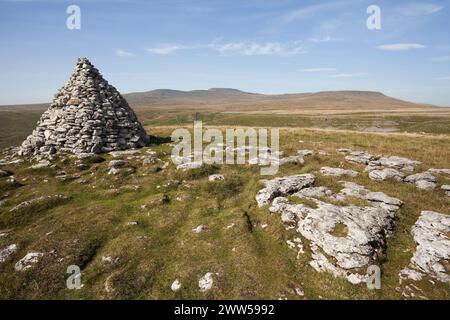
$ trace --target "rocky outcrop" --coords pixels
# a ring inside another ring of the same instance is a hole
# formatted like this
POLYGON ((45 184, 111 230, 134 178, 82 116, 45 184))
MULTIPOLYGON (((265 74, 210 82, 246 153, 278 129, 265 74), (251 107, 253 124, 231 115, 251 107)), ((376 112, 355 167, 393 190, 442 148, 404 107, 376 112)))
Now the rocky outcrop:
POLYGON ((44 254, 39 252, 30 252, 15 264, 15 270, 18 271, 25 271, 31 268, 34 264, 38 263, 40 259, 44 254))
POLYGON ((357 171, 340 168, 322 167, 320 171, 324 176, 332 176, 337 177, 346 176, 355 177, 359 175, 359 174, 357 171))
POLYGON ((414 170, 416 166, 421 164, 421 162, 420 161, 412 160, 407 158, 395 156, 389 156, 385 157, 382 157, 376 160, 368 162, 368 167, 375 168, 388 168, 400 170, 409 172, 414 171, 414 170))
POLYGON ((389 179, 393 179, 400 182, 405 178, 405 174, 400 171, 396 169, 388 168, 383 168, 385 169, 378 170, 374 170, 369 172, 369 178, 376 181, 383 181, 389 179))
POLYGON ((311 174, 303 174, 299 175, 291 176, 288 177, 276 178, 272 180, 264 180, 260 181, 266 186, 257 193, 256 198, 259 207, 269 204, 273 199, 279 196, 283 196, 292 194, 299 191, 304 188, 311 186, 315 180, 315 176, 311 174))
POLYGON ((203 166, 203 162, 199 162, 199 161, 197 162, 189 162, 181 164, 176 167, 177 170, 186 171, 192 170, 194 169, 198 169, 202 167, 203 166))
POLYGON ((171 290, 174 292, 176 292, 180 290, 181 288, 181 281, 180 283, 179 279, 176 279, 171 285, 171 290))
POLYGON ((450 169, 440 169, 432 168, 428 170, 428 172, 436 174, 449 175, 450 177, 450 169))
POLYGON ((114 175, 118 174, 125 165, 127 165, 128 162, 124 160, 113 160, 109 162, 108 167, 108 174, 111 175, 111 174, 114 175))
POLYGON ((350 154, 344 158, 346 159, 346 160, 353 163, 364 164, 366 165, 371 161, 375 160, 376 158, 375 156, 365 151, 353 151, 355 152, 350 152, 350 154))
POLYGON ((14 254, 17 250, 18 249, 16 244, 13 244, 1 250, 0 251, 0 263, 1 263, 5 262, 8 258, 14 254))
POLYGON ((214 281, 213 280, 213 273, 209 272, 208 272, 199 280, 198 284, 201 292, 205 292, 211 289, 213 285, 214 281))
POLYGON ((135 114, 126 101, 115 88, 108 83, 94 66, 85 57, 77 60, 75 70, 67 83, 55 96, 51 105, 38 121, 36 129, 24 141, 19 151, 19 155, 50 154, 60 151, 75 153, 98 153, 145 146, 149 142, 149 138, 137 118, 135 114))
POLYGON ((372 192, 363 186, 349 182, 342 182, 343 188, 336 194, 326 187, 304 187, 296 192, 280 192, 280 185, 289 181, 289 187, 294 185, 292 176, 272 180, 265 184, 271 188, 262 192, 264 203, 271 201, 270 212, 279 213, 283 222, 290 228, 297 226, 298 233, 304 238, 308 240, 312 259, 309 264, 318 272, 330 272, 336 276, 342 276, 352 283, 357 284, 367 280, 366 270, 369 265, 378 263, 378 256, 386 251, 386 238, 392 234, 395 222, 395 213, 402 205, 402 201, 391 197, 381 192, 372 192), (367 201, 367 206, 339 205, 327 202, 327 198, 332 202, 336 200, 345 201, 349 196, 367 201), (286 195, 293 197, 306 198, 314 202, 315 206, 311 207, 305 204, 292 202, 286 195), (273 195, 276 195, 272 202, 273 195))
POLYGON ((319 187, 311 187, 303 189, 300 191, 292 195, 302 198, 303 197, 312 198, 325 197, 329 197, 333 195, 333 193, 330 189, 326 187, 321 186, 319 187))
POLYGON ((431 174, 427 172, 422 172, 424 173, 420 173, 408 176, 405 178, 405 182, 409 183, 413 183, 415 184, 417 188, 425 190, 433 190, 435 189, 437 185, 437 181, 436 177, 431 174))
POLYGON ((357 284, 366 281, 365 269, 372 263, 377 263, 377 254, 383 252, 386 247, 386 236, 390 235, 393 229, 394 221, 393 215, 381 208, 348 206, 342 207, 318 201, 318 208, 312 209, 306 209, 307 213, 304 218, 299 221, 297 231, 312 243, 311 249, 313 259, 309 264, 318 272, 328 271, 336 275, 343 276, 353 283, 357 284), (341 234, 334 233, 338 225, 341 225, 341 234))
POLYGON ((225 180, 225 177, 223 175, 219 174, 213 174, 208 177, 208 181, 213 182, 217 181, 221 181, 225 180))
POLYGON ((442 282, 450 283, 450 277, 448 268, 450 260, 450 216, 440 213, 429 211, 422 211, 419 218, 413 227, 411 233, 417 246, 413 256, 408 267, 404 269, 400 272, 400 277, 404 279, 409 279, 417 281, 422 279, 426 275, 442 282))

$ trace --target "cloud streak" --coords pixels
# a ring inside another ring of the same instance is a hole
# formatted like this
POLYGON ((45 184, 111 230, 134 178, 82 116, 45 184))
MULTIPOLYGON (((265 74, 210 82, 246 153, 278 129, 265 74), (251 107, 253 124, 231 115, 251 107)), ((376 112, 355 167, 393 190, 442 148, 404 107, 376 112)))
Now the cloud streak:
POLYGON ((251 56, 260 55, 279 55, 283 56, 300 54, 305 52, 303 48, 296 43, 290 44, 284 44, 276 42, 254 43, 256 42, 231 42, 233 43, 217 44, 212 45, 213 49, 217 51, 220 55, 224 56, 235 55, 251 56))
POLYGON ((338 41, 339 39, 328 36, 320 38, 311 38, 307 40, 314 43, 323 43, 335 41, 338 41))
POLYGON ((330 72, 337 71, 337 69, 335 68, 307 68, 305 69, 300 69, 300 71, 310 73, 326 72, 330 72))
POLYGON ((444 8, 442 5, 430 3, 413 3, 403 6, 402 6, 398 9, 400 13, 404 14, 402 15, 410 16, 414 17, 423 15, 427 15, 439 12, 440 11, 444 8))
POLYGON ((130 52, 128 52, 119 48, 115 50, 116 55, 120 57, 135 57, 135 54, 134 54, 130 52))
POLYGON ((260 43, 256 42, 248 42, 244 41, 240 42, 236 42, 220 43, 216 41, 208 44, 187 45, 175 44, 169 44, 148 48, 147 51, 152 54, 161 55, 166 55, 173 54, 179 51, 184 50, 203 49, 215 51, 221 56, 232 56, 236 55, 245 56, 252 56, 275 55, 286 56, 300 54, 305 52, 303 48, 296 42, 287 43, 271 42, 264 42, 260 43))
POLYGON ((355 1, 350 0, 345 1, 338 1, 313 5, 293 10, 282 16, 281 18, 283 22, 288 23, 298 20, 301 20, 315 15, 318 13, 334 9, 348 4, 355 1))
POLYGON ((147 51, 152 54, 161 55, 167 55, 175 53, 180 50, 184 49, 188 49, 189 47, 181 45, 165 44, 163 45, 151 48, 147 48, 147 51))
POLYGON ((435 62, 445 62, 450 61, 450 56, 443 56, 439 57, 434 57, 430 59, 430 61, 435 62))
POLYGON ((377 49, 381 50, 392 51, 403 51, 415 49, 422 49, 426 48, 426 46, 421 44, 413 43, 400 43, 396 44, 389 44, 381 45, 377 46, 377 49))
POLYGON ((332 78, 353 78, 366 76, 369 74, 365 73, 342 73, 333 75, 329 76, 332 78))

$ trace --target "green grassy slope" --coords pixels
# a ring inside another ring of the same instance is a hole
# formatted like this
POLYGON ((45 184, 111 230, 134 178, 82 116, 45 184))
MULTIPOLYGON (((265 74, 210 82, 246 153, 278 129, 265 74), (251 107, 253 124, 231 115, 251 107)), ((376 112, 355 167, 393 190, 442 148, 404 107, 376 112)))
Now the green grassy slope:
MULTIPOLYGON (((440 190, 432 192, 420 191, 409 185, 388 181, 379 183, 369 180, 366 174, 348 180, 363 184, 374 191, 382 191, 405 202, 405 206, 399 211, 394 236, 389 240, 386 260, 382 266, 382 290, 370 291, 363 285, 354 286, 342 279, 314 271, 308 264, 309 252, 297 258, 297 252, 289 249, 285 241, 295 237, 295 230, 286 231, 278 215, 269 213, 267 208, 257 208, 254 196, 260 188, 259 168, 248 166, 229 166, 209 167, 188 173, 177 172, 171 162, 166 169, 162 169, 164 162, 170 160, 171 145, 164 144, 151 147, 163 161, 147 167, 134 160, 129 160, 135 169, 134 173, 116 176, 107 175, 107 162, 88 164, 89 168, 80 171, 73 164, 73 160, 57 161, 57 167, 35 171, 28 169, 29 164, 6 167, 22 185, 0 191, 6 202, 0 209, 0 230, 7 230, 8 236, 0 238, 0 249, 16 242, 20 249, 11 259, 0 265, 0 298, 52 298, 74 299, 83 298, 106 299, 120 298, 129 299, 256 299, 301 298, 293 292, 296 287, 305 290, 305 299, 403 299, 398 290, 398 272, 407 265, 415 247, 409 231, 422 210, 432 210, 449 214, 449 202, 440 190), (11 208, 23 201, 43 195, 70 195, 70 200, 59 202, 45 202, 24 211, 10 212, 11 208), (14 263, 31 251, 46 252, 44 258, 30 270, 22 273, 14 271, 14 263), (69 290, 65 288, 66 269, 69 264, 81 265, 83 273, 81 290, 69 290), (217 273, 213 288, 205 294, 199 291, 197 280, 207 272, 217 273), (206 177, 215 171, 226 176, 226 181, 211 184, 206 177), (182 289, 175 294, 169 287, 177 277, 182 282, 182 289), (70 176, 79 175, 63 182, 54 176, 62 169, 70 176), (205 226, 204 233, 196 234, 191 230, 201 224, 205 226), (101 260, 106 256, 112 257, 112 264, 101 260), (165 194, 170 198, 169 202, 160 201, 165 194), (137 221, 138 225, 127 225, 131 221, 137 221), (181 184, 167 183, 177 179, 181 184), (234 228, 226 228, 234 222, 234 228)), ((417 171, 425 170, 431 167, 450 168, 450 137, 417 137, 397 135, 328 132, 309 130, 293 129, 281 131, 282 149, 288 155, 295 155, 298 149, 325 150, 331 154, 327 156, 316 155, 307 159, 303 167, 291 165, 281 167, 279 176, 310 172, 318 175, 318 184, 336 188, 338 179, 322 177, 317 171, 324 165, 337 166, 343 163, 347 167, 362 171, 363 166, 347 164, 335 150, 341 146, 373 153, 404 156, 424 162, 417 171)), ((421 288, 429 299, 450 299, 450 286, 438 283, 433 286, 426 280, 415 284, 421 288)), ((160 136, 170 136, 170 128, 147 128, 150 133, 160 136)), ((450 184, 450 180, 440 176, 440 182, 450 184)), ((3 187, 7 178, 1 178, 3 187)))

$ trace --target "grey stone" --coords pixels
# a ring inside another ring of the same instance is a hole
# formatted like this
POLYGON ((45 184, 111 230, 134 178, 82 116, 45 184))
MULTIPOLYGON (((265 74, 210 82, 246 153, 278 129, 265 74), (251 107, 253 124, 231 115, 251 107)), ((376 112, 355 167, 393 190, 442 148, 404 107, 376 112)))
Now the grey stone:
POLYGON ((302 198, 303 197, 311 198, 324 197, 329 197, 333 195, 333 193, 329 188, 321 186, 322 187, 311 187, 303 189, 300 191, 292 195, 302 198))
POLYGON ((214 281, 213 280, 213 273, 209 272, 207 272, 199 281, 199 287, 201 292, 205 292, 211 289, 213 285, 214 281))
POLYGON ((123 160, 111 160, 108 165, 108 167, 109 169, 114 168, 115 168, 115 169, 124 167, 127 163, 127 161, 123 160))
POLYGON ((49 167, 51 164, 51 162, 47 160, 42 160, 36 164, 31 166, 30 168, 33 169, 39 169, 49 167))
POLYGON ((354 206, 342 207, 330 204, 319 202, 317 209, 308 209, 305 217, 299 221, 297 230, 300 234, 311 242, 312 258, 310 265, 319 272, 329 271, 336 276, 341 276, 355 284, 366 281, 365 269, 371 264, 375 263, 377 252, 386 250, 386 236, 392 233, 394 222, 393 216, 387 211, 381 208, 366 207, 362 208, 354 206), (341 236, 333 235, 333 231, 338 224, 344 225, 347 233, 341 236), (335 264, 328 258, 329 256, 335 260, 335 264))
POLYGON ((315 176, 311 174, 302 174, 298 175, 280 178, 276 178, 272 180, 264 180, 260 181, 266 186, 257 193, 256 198, 259 207, 269 204, 273 199, 279 196, 288 195, 295 193, 299 191, 304 188, 311 186, 315 180, 315 176))
POLYGON ((223 175, 219 174, 213 174, 208 177, 208 179, 210 182, 221 181, 225 180, 225 177, 223 175))
POLYGON ((421 280, 424 275, 428 276, 445 283, 450 283, 450 276, 444 265, 450 261, 450 240, 448 236, 450 232, 450 216, 440 213, 429 211, 422 211, 420 216, 413 227, 411 233, 416 243, 416 249, 408 267, 400 272, 400 278, 408 278, 412 280, 421 280))
POLYGON ((405 182, 409 183, 413 183, 415 184, 417 188, 425 190, 432 190, 436 188, 437 186, 437 179, 435 176, 428 172, 424 172, 408 176, 405 178, 405 182))
POLYGON ((410 175, 405 178, 405 182, 411 183, 415 183, 418 181, 423 180, 436 183, 437 181, 436 177, 431 174, 427 172, 422 172, 424 173, 419 173, 412 175, 410 175))
POLYGON ((343 188, 336 196, 327 187, 313 187, 303 188, 295 193, 280 190, 279 185, 288 181, 292 181, 292 177, 271 179, 272 186, 266 181, 266 187, 273 187, 262 193, 259 203, 271 202, 271 194, 277 195, 272 202, 269 211, 273 213, 279 213, 283 223, 291 227, 297 224, 297 231, 310 242, 311 258, 310 264, 317 272, 329 272, 336 276, 344 277, 354 285, 367 281, 366 270, 368 266, 376 263, 378 254, 386 251, 386 239, 394 232, 395 214, 403 202, 380 192, 372 192, 363 186, 349 182, 343 182, 343 188), (367 200, 368 205, 364 207, 350 206, 339 206, 316 199, 314 197, 344 200, 350 196, 367 200), (312 207, 302 204, 291 203, 288 198, 278 195, 282 194, 310 198, 316 205, 312 207), (346 230, 343 234, 337 234, 333 232, 339 224, 346 230))
POLYGON ((203 162, 186 162, 188 163, 184 163, 177 166, 177 170, 186 171, 192 170, 194 169, 198 169, 202 167, 203 166, 203 162))
MULTIPOLYGON (((304 164, 304 160, 302 156, 288 156, 290 157, 285 157, 278 160, 279 165, 292 164, 302 165, 304 164)), ((264 165, 267 165, 271 163, 269 161, 268 163, 264 163, 264 165)))
POLYGON ((342 168, 322 167, 320 170, 320 171, 323 175, 328 176, 340 177, 346 175, 351 177, 355 177, 359 175, 358 171, 344 169, 342 168))
POLYGON ((6 261, 10 256, 14 254, 17 250, 18 249, 16 244, 12 244, 7 247, 1 250, 0 251, 0 263, 2 263, 6 261))
POLYGON ((405 174, 395 169, 389 168, 383 168, 385 169, 378 170, 374 170, 370 171, 369 176, 371 180, 379 181, 383 181, 389 179, 393 179, 400 182, 405 178, 405 174))
POLYGON ((375 160, 377 158, 376 157, 365 151, 354 151, 356 152, 352 152, 347 156, 345 158, 346 160, 353 163, 363 164, 367 164, 366 165, 371 161, 375 160))
POLYGON ((15 264, 15 270, 18 271, 25 271, 31 268, 34 264, 38 263, 40 259, 44 254, 39 252, 30 252, 15 264))
POLYGON ((373 161, 369 162, 369 166, 379 166, 387 168, 391 168, 406 171, 413 171, 416 166, 421 164, 421 162, 420 161, 412 160, 407 158, 395 156, 390 156, 386 157, 382 157, 375 161, 373 161))
POLYGON ((142 153, 138 150, 124 150, 122 151, 113 151, 109 153, 113 158, 120 158, 125 156, 136 155, 142 153))
POLYGON ((437 187, 437 183, 432 182, 425 180, 420 180, 415 183, 415 184, 418 189, 427 190, 433 190, 437 187))
POLYGON ((304 157, 306 156, 310 156, 314 154, 314 151, 313 150, 305 149, 303 150, 298 150, 298 154, 304 157))

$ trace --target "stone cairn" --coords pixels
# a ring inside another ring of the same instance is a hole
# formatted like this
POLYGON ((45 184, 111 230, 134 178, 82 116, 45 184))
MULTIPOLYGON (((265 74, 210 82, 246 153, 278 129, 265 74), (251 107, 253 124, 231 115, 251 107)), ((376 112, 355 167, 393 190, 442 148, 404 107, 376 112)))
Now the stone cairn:
POLYGON ((74 153, 100 153, 131 148, 143 147, 148 144, 150 139, 141 125, 132 109, 118 91, 106 81, 95 67, 85 58, 79 58, 77 62, 74 72, 67 83, 55 96, 48 110, 44 112, 31 135, 26 138, 19 150, 19 155, 53 154, 58 151, 74 153))

